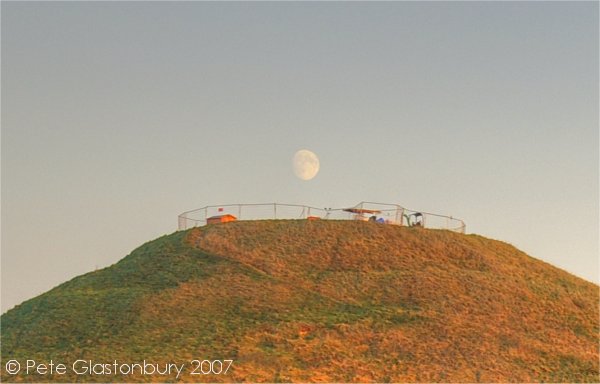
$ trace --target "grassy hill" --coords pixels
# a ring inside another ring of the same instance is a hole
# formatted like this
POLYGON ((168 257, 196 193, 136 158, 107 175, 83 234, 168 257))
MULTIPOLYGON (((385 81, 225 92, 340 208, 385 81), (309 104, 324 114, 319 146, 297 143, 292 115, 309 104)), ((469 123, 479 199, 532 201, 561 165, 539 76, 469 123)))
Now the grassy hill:
POLYGON ((238 222, 180 231, 145 244, 111 267, 80 276, 16 307, 1 316, 2 381, 176 381, 175 375, 74 374, 70 364, 79 359, 101 363, 146 361, 163 364, 187 364, 177 381, 278 381, 479 382, 515 381, 599 382, 599 287, 527 255, 507 244, 473 235, 352 221, 281 221, 238 222), (17 359, 24 367, 26 359, 67 363, 66 374, 8 374, 4 366, 9 359, 17 359), (226 375, 192 375, 196 360, 234 360, 226 375))

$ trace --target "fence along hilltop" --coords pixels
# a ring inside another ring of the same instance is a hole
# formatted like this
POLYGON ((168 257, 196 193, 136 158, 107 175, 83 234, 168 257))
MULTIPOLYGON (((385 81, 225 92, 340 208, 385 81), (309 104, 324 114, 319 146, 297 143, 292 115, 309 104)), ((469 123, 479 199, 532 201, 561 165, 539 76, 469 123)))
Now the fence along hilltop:
POLYGON ((211 205, 184 212, 178 216, 178 229, 183 230, 208 224, 208 218, 224 215, 231 215, 240 220, 289 219, 357 220, 372 220, 394 225, 407 226, 421 226, 426 228, 450 230, 456 232, 465 233, 466 225, 463 220, 450 216, 409 209, 396 204, 369 202, 363 202, 349 208, 319 208, 305 205, 274 203, 238 204, 211 205))

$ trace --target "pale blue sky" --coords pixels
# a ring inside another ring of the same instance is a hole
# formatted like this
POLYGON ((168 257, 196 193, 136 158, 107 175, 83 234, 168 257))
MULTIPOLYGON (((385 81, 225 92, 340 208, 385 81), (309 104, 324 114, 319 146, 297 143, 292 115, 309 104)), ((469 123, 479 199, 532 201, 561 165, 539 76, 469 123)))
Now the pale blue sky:
POLYGON ((410 208, 453 215, 467 221, 467 231, 509 242, 533 256, 591 281, 598 282, 599 143, 598 126, 598 2, 338 3, 170 3, 2 2, 2 312, 77 275, 114 263, 144 242, 176 230, 178 213, 209 204, 276 201, 338 208, 365 200, 397 203, 410 208), (307 148, 320 155, 321 172, 307 183, 294 178, 290 162, 295 150, 307 148))

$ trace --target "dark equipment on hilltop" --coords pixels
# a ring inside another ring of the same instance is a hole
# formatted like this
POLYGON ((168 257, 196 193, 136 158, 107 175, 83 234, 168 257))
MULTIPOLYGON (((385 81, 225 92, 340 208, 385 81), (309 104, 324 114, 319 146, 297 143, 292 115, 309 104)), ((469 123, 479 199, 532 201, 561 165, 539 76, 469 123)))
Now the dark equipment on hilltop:
POLYGON ((424 227, 424 218, 423 214, 419 212, 415 212, 415 213, 408 215, 404 215, 407 221, 407 225, 411 227, 413 226, 424 227))

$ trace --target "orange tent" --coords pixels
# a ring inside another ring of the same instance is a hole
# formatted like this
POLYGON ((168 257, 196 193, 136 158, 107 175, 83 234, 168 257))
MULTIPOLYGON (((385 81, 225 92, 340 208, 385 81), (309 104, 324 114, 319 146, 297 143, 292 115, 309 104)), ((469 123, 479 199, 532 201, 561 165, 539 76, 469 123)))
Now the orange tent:
POLYGON ((219 215, 210 217, 206 219, 207 224, 225 223, 228 222, 236 221, 237 219, 236 217, 230 214, 225 214, 223 215, 219 215))

